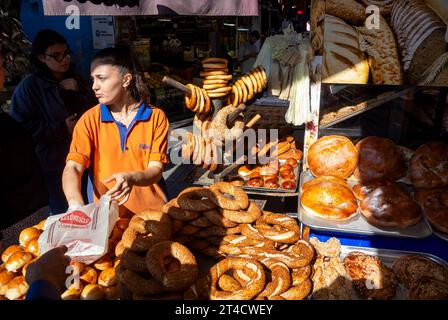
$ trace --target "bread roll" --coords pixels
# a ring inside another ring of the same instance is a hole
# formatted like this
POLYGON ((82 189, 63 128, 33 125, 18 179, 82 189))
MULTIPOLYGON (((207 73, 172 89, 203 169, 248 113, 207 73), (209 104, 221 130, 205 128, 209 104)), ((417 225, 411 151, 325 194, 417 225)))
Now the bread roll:
POLYGON ((9 258, 5 264, 7 270, 12 272, 16 272, 20 270, 23 266, 33 258, 32 254, 22 251, 17 251, 9 257, 9 258))
POLYGON ((35 228, 39 230, 40 231, 44 231, 45 229, 45 227, 46 219, 44 219, 40 221, 37 225, 33 226, 35 228))
POLYGON ((399 85, 403 84, 404 80, 403 72, 398 53, 395 37, 386 20, 380 15, 379 29, 371 28, 367 26, 357 28, 360 38, 360 46, 361 50, 367 52, 370 69, 372 75, 373 83, 376 84, 399 85))
POLYGON ((434 61, 447 51, 447 45, 445 40, 445 36, 447 29, 447 25, 432 9, 427 6, 425 1, 421 0, 396 0, 392 6, 391 21, 391 25, 397 37, 397 42, 400 49, 402 65, 407 79, 410 84, 417 84, 426 70, 430 68, 434 61))
POLYGON ((346 23, 341 19, 327 14, 325 17, 324 28, 323 70, 323 83, 357 83, 364 84, 368 82, 369 76, 369 67, 368 62, 364 54, 360 49, 359 42, 359 36, 355 29, 346 23))
POLYGON ((82 272, 81 271, 80 278, 81 280, 88 284, 93 284, 97 283, 97 271, 93 268, 89 266, 86 266, 82 272))
POLYGON ((77 289, 73 286, 66 290, 61 294, 61 299, 64 300, 78 300, 83 290, 83 286, 80 282, 80 287, 77 289))
POLYGON ((104 296, 104 292, 102 287, 96 284, 87 284, 83 289, 80 296, 81 300, 102 300, 104 296))
POLYGON ((337 178, 329 177, 321 177, 304 184, 302 191, 301 204, 307 213, 320 218, 337 221, 344 221, 356 215, 358 206, 355 198, 349 186, 344 182, 337 178))
POLYGON ((317 177, 322 176, 334 176, 342 178, 348 178, 352 174, 356 167, 358 162, 358 151, 350 140, 343 136, 329 135, 331 136, 324 136, 313 143, 309 149, 307 159, 308 166, 312 174, 317 177))
POLYGON ((16 277, 7 284, 6 288, 5 297, 10 300, 16 300, 25 295, 28 290, 29 287, 25 280, 23 276, 20 276, 16 277))
POLYGON ((361 201, 365 199, 369 193, 370 194, 373 191, 379 187, 388 183, 390 183, 388 181, 376 180, 377 181, 373 181, 363 184, 358 184, 353 187, 352 190, 356 198, 361 201))
POLYGON ((448 234, 448 188, 443 189, 420 189, 416 191, 414 197, 417 202, 421 205, 424 215, 434 228, 440 231, 448 234))
POLYGON ((28 242, 25 248, 25 251, 30 253, 34 255, 35 256, 39 256, 40 252, 38 242, 38 238, 34 238, 29 241, 28 242))
POLYGON ((75 261, 71 261, 70 264, 71 265, 73 266, 75 274, 76 273, 77 273, 81 274, 83 271, 86 265, 83 263, 75 261))
POLYGON ((370 224, 379 227, 388 227, 405 228, 416 224, 421 220, 422 216, 421 211, 419 206, 402 187, 395 183, 391 183, 379 187, 370 193, 360 204, 361 212, 370 224))
MULTIPOLYGON (((0 288, 8 284, 14 277, 14 273, 11 272, 5 269, 1 269, 3 270, 0 270, 0 288)), ((0 295, 4 295, 4 292, 0 292, 0 295)))
POLYGON ((19 236, 19 241, 21 246, 26 247, 27 242, 34 238, 38 238, 39 237, 41 232, 37 229, 32 227, 22 230, 19 236))
POLYGON ((398 285, 398 281, 396 276, 391 268, 381 262, 377 257, 365 254, 361 252, 353 251, 343 259, 345 268, 353 282, 354 286, 363 298, 371 300, 388 300, 394 298, 396 294, 398 285))
POLYGON ((402 256, 395 260, 393 265, 393 269, 397 276, 400 282, 404 287, 409 289, 416 282, 425 277, 429 276, 440 281, 448 282, 448 269, 443 265, 431 259, 427 256, 418 254, 411 254, 402 256))
POLYGON ((361 4, 353 0, 326 0, 325 12, 330 15, 340 18, 352 25, 362 25, 367 17, 365 7, 361 4))
POLYGON ((393 181, 397 180, 405 174, 405 166, 404 161, 399 149, 392 140, 380 137, 370 136, 359 141, 356 145, 359 155, 357 168, 355 169, 354 174, 357 179, 363 182, 368 182, 381 179, 387 179, 393 181))
POLYGON ((18 245, 12 245, 3 251, 2 256, 2 258, 1 256, 3 262, 6 263, 10 256, 16 252, 18 251, 22 251, 24 250, 23 247, 22 247, 18 245))
POLYGON ((94 268, 100 271, 106 270, 107 269, 113 266, 113 264, 111 259, 109 256, 105 255, 93 263, 94 268))
POLYGON ((116 285, 115 268, 113 267, 111 267, 106 269, 101 272, 98 278, 98 284, 104 287, 108 287, 116 285))
POLYGON ((427 277, 423 277, 412 285, 409 291, 408 296, 410 300, 448 300, 448 283, 445 281, 441 281, 430 276, 425 276, 427 277))
POLYGON ((419 147, 410 160, 409 169, 409 175, 412 183, 415 188, 442 188, 448 186, 448 144, 440 142, 430 142, 419 147))

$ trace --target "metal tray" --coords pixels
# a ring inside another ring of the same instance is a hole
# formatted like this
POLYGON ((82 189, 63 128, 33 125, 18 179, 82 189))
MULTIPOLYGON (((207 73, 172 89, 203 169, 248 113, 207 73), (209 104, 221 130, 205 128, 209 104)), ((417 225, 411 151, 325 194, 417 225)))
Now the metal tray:
MULTIPOLYGON (((313 229, 326 231, 330 231, 369 235, 381 235, 394 237, 415 238, 424 238, 431 235, 432 231, 424 218, 417 224, 404 229, 394 228, 379 228, 369 224, 365 218, 359 213, 350 219, 342 222, 322 219, 312 216, 305 211, 301 205, 302 185, 306 182, 315 178, 308 169, 300 175, 300 184, 298 217, 301 222, 313 229)), ((354 182, 349 180, 348 183, 352 188, 354 182)))
MULTIPOLYGON (((341 253, 340 257, 341 261, 351 252, 356 251, 362 252, 369 255, 376 256, 381 262, 389 267, 391 267, 396 260, 402 256, 406 255, 417 254, 422 255, 433 261, 442 265, 448 270, 448 265, 446 261, 434 255, 420 252, 409 251, 393 250, 376 248, 372 248, 352 246, 347 246, 341 245, 341 253)), ((406 288, 400 283, 397 288, 396 295, 392 300, 408 300, 408 293, 406 288)), ((355 289, 354 291, 356 292, 353 298, 362 300, 363 299, 355 289)))

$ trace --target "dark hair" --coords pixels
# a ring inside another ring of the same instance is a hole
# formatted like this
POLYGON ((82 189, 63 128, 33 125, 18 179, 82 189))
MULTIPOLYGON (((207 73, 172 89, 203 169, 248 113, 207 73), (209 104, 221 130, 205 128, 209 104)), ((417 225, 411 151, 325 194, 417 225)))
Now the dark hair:
POLYGON ((37 33, 32 44, 30 56, 30 60, 32 67, 33 71, 43 72, 51 76, 51 73, 47 66, 39 60, 39 55, 43 55, 50 46, 57 44, 64 44, 68 45, 66 39, 60 34, 53 30, 49 29, 43 29, 37 33))
POLYGON ((146 104, 150 104, 150 92, 148 87, 145 82, 141 72, 139 70, 138 64, 130 47, 126 45, 119 45, 119 46, 102 49, 95 55, 91 63, 91 70, 100 65, 111 65, 120 67, 122 74, 129 73, 132 75, 132 80, 129 87, 131 95, 136 101, 143 100, 146 104))
POLYGON ((256 38, 256 39, 260 39, 260 33, 256 30, 254 30, 250 32, 250 36, 256 38))

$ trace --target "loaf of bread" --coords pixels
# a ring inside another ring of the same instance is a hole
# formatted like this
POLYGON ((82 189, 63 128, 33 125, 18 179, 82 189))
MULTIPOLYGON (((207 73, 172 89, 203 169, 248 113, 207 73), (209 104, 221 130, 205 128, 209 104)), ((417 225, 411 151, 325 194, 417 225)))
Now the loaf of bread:
POLYGON ((352 83, 367 84, 369 77, 369 67, 368 62, 359 45, 359 36, 355 29, 346 23, 341 19, 327 14, 325 17, 324 28, 323 72, 323 82, 328 83, 352 83))
POLYGON ((392 6, 391 19, 391 25, 396 35, 400 52, 401 60, 406 79, 411 84, 415 84, 419 83, 425 71, 430 68, 433 64, 441 55, 447 51, 447 45, 445 41, 445 35, 447 27, 443 20, 430 8, 426 4, 424 0, 396 0, 392 6))
POLYGON ((360 1, 366 8, 372 5, 377 6, 380 10, 380 14, 384 17, 386 17, 390 15, 393 2, 395 1, 393 0, 360 0, 360 1))
POLYGON ((353 0, 326 0, 325 9, 326 14, 328 14, 342 19, 352 25, 356 25, 361 26, 364 22, 367 16, 366 14, 365 7, 361 4, 353 0))
POLYGON ((369 28, 366 26, 356 28, 360 34, 360 44, 361 50, 366 51, 369 58, 369 64, 374 84, 400 85, 403 84, 403 73, 398 53, 395 37, 386 20, 380 15, 379 29, 369 28))

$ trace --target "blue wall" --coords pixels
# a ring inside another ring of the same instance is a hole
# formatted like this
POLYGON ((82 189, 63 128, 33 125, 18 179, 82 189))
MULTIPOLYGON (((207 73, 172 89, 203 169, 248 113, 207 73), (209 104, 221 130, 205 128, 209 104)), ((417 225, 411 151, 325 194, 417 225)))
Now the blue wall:
POLYGON ((42 0, 21 0, 20 18, 24 31, 27 35, 29 40, 33 40, 38 31, 48 28, 56 31, 63 35, 67 40, 70 48, 73 52, 72 60, 75 64, 77 70, 87 81, 90 77, 90 62, 93 56, 98 51, 93 48, 91 25, 91 17, 80 16, 80 29, 67 29, 65 25, 66 16, 44 16, 42 0))

